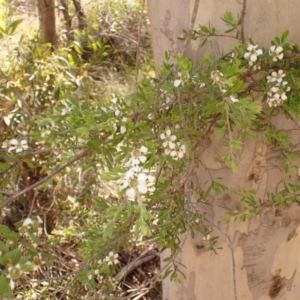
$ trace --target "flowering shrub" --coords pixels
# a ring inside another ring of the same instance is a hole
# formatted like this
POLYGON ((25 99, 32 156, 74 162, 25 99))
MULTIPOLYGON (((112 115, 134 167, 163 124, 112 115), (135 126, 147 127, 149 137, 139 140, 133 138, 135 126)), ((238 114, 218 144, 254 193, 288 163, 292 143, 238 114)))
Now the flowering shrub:
MULTIPOLYGON (((297 69, 300 49, 285 42, 289 32, 284 32, 281 37, 276 38, 269 49, 263 49, 251 41, 237 45, 231 53, 219 59, 207 54, 199 66, 194 66, 189 58, 179 54, 172 60, 167 52, 165 62, 156 78, 146 78, 140 85, 140 89, 125 99, 114 95, 109 100, 103 97, 103 91, 88 74, 87 66, 75 66, 69 55, 69 49, 59 49, 46 57, 47 46, 32 42, 14 51, 9 58, 10 65, 1 79, 0 93, 4 100, 1 104, 1 158, 0 171, 2 175, 1 182, 0 207, 3 219, 9 215, 17 226, 1 225, 0 262, 3 267, 0 272, 0 294, 10 298, 23 281, 31 288, 41 267, 54 261, 45 241, 55 244, 61 242, 60 235, 77 246, 80 255, 72 261, 74 270, 64 272, 65 289, 74 296, 80 289, 90 300, 96 289, 101 297, 107 297, 111 291, 120 296, 117 280, 112 278, 120 269, 119 252, 130 249, 132 241, 140 241, 149 236, 163 248, 170 248, 175 257, 180 245, 180 233, 191 230, 203 233, 205 242, 214 250, 216 238, 210 236, 203 225, 204 216, 199 215, 198 211, 186 205, 186 191, 194 189, 188 182, 194 164, 202 159, 198 156, 205 147, 212 133, 216 130, 229 140, 228 153, 223 157, 224 163, 236 172, 245 137, 254 137, 261 127, 266 128, 266 140, 281 146, 281 152, 286 172, 294 172, 293 157, 289 150, 289 138, 281 131, 276 131, 269 121, 274 113, 282 113, 297 119, 300 87, 297 69), (55 210, 65 224, 56 227, 49 220, 55 210), (13 213, 16 205, 25 203, 22 215, 13 213), (261 96, 254 99, 250 93, 254 90, 261 96), (69 185, 63 181, 67 177, 72 180, 69 185)), ((211 182, 211 186, 206 191, 197 191, 201 201, 206 202, 210 193, 221 194, 226 189, 221 182, 211 182)), ((259 205, 255 202, 252 214, 230 212, 231 216, 239 217, 244 220, 258 213, 265 203, 259 205)), ((178 268, 171 256, 167 270, 173 279, 178 280, 178 268)), ((296 188, 287 186, 285 192, 276 196, 276 205, 286 202, 287 194, 296 188)), ((202 26, 200 30, 193 32, 195 37, 205 38, 215 33, 202 26)), ((253 195, 248 193, 246 198, 253 200, 253 195)), ((245 193, 240 192, 241 198, 245 199, 245 193)))

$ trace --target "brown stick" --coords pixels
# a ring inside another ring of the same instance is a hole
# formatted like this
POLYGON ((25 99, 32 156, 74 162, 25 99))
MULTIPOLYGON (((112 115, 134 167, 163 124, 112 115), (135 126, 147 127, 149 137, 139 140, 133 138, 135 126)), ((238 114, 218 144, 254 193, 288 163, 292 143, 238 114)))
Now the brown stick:
POLYGON ((68 162, 63 165, 56 170, 51 173, 37 182, 33 184, 18 192, 4 201, 0 203, 0 211, 7 205, 17 199, 25 193, 29 192, 30 191, 36 187, 40 185, 44 182, 53 177, 61 171, 71 165, 78 160, 87 155, 90 150, 89 148, 86 149, 82 151, 76 156, 68 162))

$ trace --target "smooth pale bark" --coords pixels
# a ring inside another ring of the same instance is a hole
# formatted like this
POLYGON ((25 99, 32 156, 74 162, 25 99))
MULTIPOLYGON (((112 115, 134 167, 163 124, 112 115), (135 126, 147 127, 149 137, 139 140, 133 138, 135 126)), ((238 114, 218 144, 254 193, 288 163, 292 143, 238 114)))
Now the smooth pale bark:
MULTIPOLYGON (((223 222, 228 210, 242 211, 244 206, 229 190, 221 196, 210 195, 210 206, 198 207, 200 213, 206 212, 208 220, 206 227, 214 232, 210 235, 219 236, 218 246, 224 248, 215 254, 208 251, 202 235, 188 236, 177 259, 185 266, 186 279, 182 278, 182 285, 177 285, 166 279, 163 283, 163 300, 222 300, 236 299, 241 300, 300 299, 300 207, 295 204, 291 208, 278 207, 267 209, 250 222, 231 221, 227 226, 223 222), (234 286, 236 280, 236 297, 234 286)), ((257 197, 265 200, 267 191, 277 193, 283 189, 283 182, 299 183, 299 178, 284 173, 280 155, 280 149, 266 145, 263 132, 258 135, 257 141, 249 140, 245 141, 238 172, 234 173, 222 163, 222 157, 228 150, 228 142, 217 134, 213 134, 210 146, 202 153, 205 165, 199 165, 193 175, 193 181, 204 189, 212 179, 223 178, 222 183, 229 187, 252 189, 257 190, 257 197)), ((270 41, 287 29, 290 31, 289 43, 300 43, 299 27, 298 22, 300 7, 300 2, 295 0, 248 0, 246 10, 244 28, 245 39, 252 38, 255 43, 266 48, 270 46, 270 41)), ((182 48, 182 42, 177 39, 181 34, 182 29, 188 30, 193 8, 193 1, 169 0, 160 1, 148 0, 150 19, 152 31, 152 42, 156 66, 161 65, 166 50, 175 55, 182 48)), ((227 29, 220 18, 227 11, 232 12, 233 16, 241 15, 244 1, 234 0, 221 1, 217 0, 201 0, 198 13, 196 24, 211 25, 221 34, 227 29)), ((214 37, 201 49, 199 41, 194 41, 189 44, 186 52, 195 62, 208 52, 218 56, 231 50, 237 41, 231 38, 214 37)), ((291 149, 298 156, 300 152, 300 136, 299 125, 278 114, 272 121, 276 129, 285 130, 293 142, 291 149)), ((300 159, 293 164, 300 165, 300 159)), ((170 253, 164 252, 163 258, 170 253)))
POLYGON ((53 0, 37 0, 37 4, 39 15, 40 32, 44 43, 49 43, 54 46, 56 45, 57 41, 56 29, 55 12, 55 1, 53 0))

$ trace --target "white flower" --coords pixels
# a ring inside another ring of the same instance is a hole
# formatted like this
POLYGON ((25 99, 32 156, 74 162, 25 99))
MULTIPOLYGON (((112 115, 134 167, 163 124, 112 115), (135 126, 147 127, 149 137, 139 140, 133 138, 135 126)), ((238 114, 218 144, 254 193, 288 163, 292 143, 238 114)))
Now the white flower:
POLYGON ((125 173, 124 179, 123 182, 123 189, 127 189, 126 192, 127 197, 131 200, 134 200, 138 195, 142 195, 147 193, 148 192, 148 188, 153 185, 154 181, 154 177, 150 175, 147 175, 148 170, 144 170, 139 167, 136 165, 125 173))
POLYGON ((128 165, 131 166, 139 165, 141 163, 145 163, 147 159, 148 158, 144 155, 148 153, 148 148, 144 146, 141 146, 140 149, 136 149, 132 151, 131 155, 132 155, 131 159, 129 161, 128 165))
POLYGON ((205 83, 204 82, 200 82, 199 87, 200 88, 205 87, 205 83))
POLYGON ((119 116, 121 113, 121 111, 119 109, 118 98, 114 97, 111 101, 113 103, 110 107, 110 109, 114 111, 115 116, 119 116))
POLYGON ((183 72, 185 73, 178 72, 177 74, 179 78, 180 79, 176 79, 174 82, 174 87, 180 87, 178 86, 183 85, 189 80, 190 76, 188 72, 183 72))
POLYGON ((38 255, 33 257, 32 264, 33 262, 34 266, 33 270, 38 270, 44 262, 40 253, 38 255))
POLYGON ((160 139, 164 140, 163 145, 164 148, 168 148, 173 149, 175 147, 175 143, 174 143, 176 140, 177 139, 175 135, 172 135, 171 130, 169 129, 167 129, 165 135, 163 132, 160 136, 160 139))
POLYGON ((222 74, 219 70, 215 70, 211 72, 211 79, 213 80, 213 84, 217 83, 218 81, 219 83, 220 78, 223 77, 223 72, 222 74))
POLYGON ((10 287, 12 291, 15 287, 15 281, 19 279, 21 277, 22 273, 21 269, 20 264, 15 264, 17 265, 8 267, 8 274, 6 276, 9 280, 10 278, 10 287))
POLYGON ((100 265, 102 264, 102 260, 100 259, 96 262, 100 265))
POLYGON ((130 180, 129 185, 129 187, 131 188, 127 189, 126 194, 127 195, 129 199, 135 199, 135 198, 137 195, 137 193, 144 194, 146 194, 148 190, 147 188, 147 184, 146 179, 147 181, 147 175, 143 173, 139 173, 137 177, 130 180))
POLYGON ((270 108, 271 107, 275 106, 273 107, 277 107, 281 105, 282 105, 282 101, 274 98, 268 98, 267 101, 268 104, 270 108))
POLYGON ((207 234, 207 235, 203 237, 203 240, 204 242, 208 242, 211 238, 210 234, 207 234))
POLYGON ((23 151, 23 150, 27 150, 28 148, 28 144, 27 140, 23 140, 19 141, 17 139, 13 139, 9 142, 10 146, 8 150, 8 152, 16 151, 16 153, 19 153, 23 151))
POLYGON ((177 141, 175 148, 169 153, 171 157, 175 160, 177 160, 183 158, 186 151, 186 146, 181 144, 178 142, 177 141))
POLYGON ((33 222, 31 218, 26 218, 24 221, 22 226, 27 227, 31 227, 29 225, 33 224, 33 222))
POLYGON ((234 103, 239 101, 240 100, 232 96, 230 96, 230 100, 234 103))
POLYGON ((283 73, 283 70, 279 70, 278 72, 275 71, 271 73, 271 76, 267 76, 267 81, 268 83, 275 82, 280 83, 284 80, 283 79, 286 75, 287 74, 283 73))
POLYGON ((283 90, 278 87, 272 87, 271 90, 273 93, 273 97, 278 100, 286 100, 287 98, 286 94, 283 90))
POLYGON ((249 59, 249 65, 252 66, 253 66, 254 62, 256 62, 259 55, 262 55, 262 51, 261 49, 257 49, 258 45, 254 45, 250 44, 247 48, 248 52, 245 53, 244 56, 245 59, 249 59))
POLYGON ((283 53, 280 53, 284 50, 283 49, 281 46, 277 46, 277 47, 274 45, 270 47, 269 54, 272 58, 273 61, 276 62, 278 61, 276 60, 281 60, 283 57, 283 53))
POLYGON ((108 266, 111 265, 117 264, 119 263, 118 258, 118 253, 114 253, 113 251, 110 251, 108 255, 107 257, 106 255, 105 261, 106 261, 108 266))

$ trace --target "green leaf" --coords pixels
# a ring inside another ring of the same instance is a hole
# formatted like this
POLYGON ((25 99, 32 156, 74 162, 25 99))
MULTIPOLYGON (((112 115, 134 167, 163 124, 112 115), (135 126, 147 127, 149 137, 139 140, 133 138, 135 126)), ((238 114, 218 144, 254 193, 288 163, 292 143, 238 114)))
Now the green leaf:
POLYGON ((4 242, 0 240, 0 251, 3 253, 5 253, 9 251, 9 249, 4 242))
POLYGON ((9 292, 10 290, 9 281, 2 273, 0 276, 0 295, 4 295, 4 294, 9 292))
POLYGON ((115 223, 114 221, 110 221, 112 222, 106 223, 103 233, 103 238, 111 238, 113 233, 114 225, 115 227, 115 223))
POLYGON ((76 133, 79 138, 87 138, 90 132, 90 128, 88 127, 81 127, 76 129, 76 133))
POLYGON ((281 44, 283 44, 285 42, 289 35, 289 31, 287 30, 284 32, 283 33, 281 37, 281 44))
POLYGON ((33 270, 35 266, 33 265, 35 264, 29 263, 25 263, 25 264, 21 266, 21 270, 24 272, 29 272, 33 270))
POLYGON ((102 150, 100 146, 100 142, 96 140, 92 140, 87 143, 87 144, 90 149, 98 153, 99 154, 103 153, 102 152, 102 150))
POLYGON ((11 251, 6 253, 0 257, 0 263, 4 265, 5 267, 8 263, 9 262, 13 262, 11 263, 16 264, 20 259, 22 255, 22 251, 18 248, 16 248, 11 251))
POLYGON ((20 19, 13 21, 9 26, 9 34, 13 34, 13 33, 16 29, 19 24, 23 22, 23 20, 21 19, 20 19))

